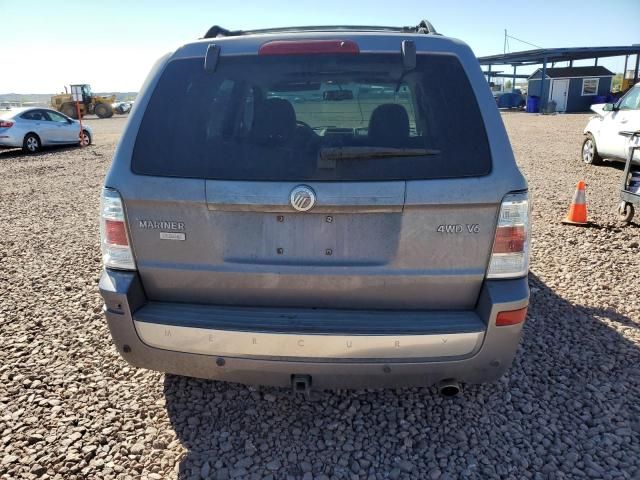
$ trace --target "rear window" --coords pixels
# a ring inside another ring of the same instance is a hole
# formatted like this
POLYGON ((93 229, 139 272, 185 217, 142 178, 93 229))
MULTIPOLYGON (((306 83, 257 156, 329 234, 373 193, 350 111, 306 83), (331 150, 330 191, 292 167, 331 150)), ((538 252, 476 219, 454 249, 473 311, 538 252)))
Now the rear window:
POLYGON ((214 73, 205 72, 202 58, 174 60, 167 65, 149 102, 138 133, 133 153, 132 170, 138 174, 232 180, 275 180, 288 181, 425 179, 485 175, 491 170, 490 150, 477 102, 463 69, 456 57, 447 55, 418 55, 416 69, 403 71, 400 55, 368 54, 364 55, 256 56, 221 57, 214 73))

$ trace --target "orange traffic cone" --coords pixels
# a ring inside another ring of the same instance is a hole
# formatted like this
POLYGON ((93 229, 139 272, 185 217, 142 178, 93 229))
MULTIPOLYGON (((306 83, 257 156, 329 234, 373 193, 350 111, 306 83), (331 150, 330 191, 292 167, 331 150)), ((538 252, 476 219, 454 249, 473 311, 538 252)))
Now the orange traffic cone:
POLYGON ((575 193, 566 218, 561 222, 564 224, 582 226, 589 225, 587 218, 586 192, 586 185, 584 181, 579 181, 577 185, 575 193))

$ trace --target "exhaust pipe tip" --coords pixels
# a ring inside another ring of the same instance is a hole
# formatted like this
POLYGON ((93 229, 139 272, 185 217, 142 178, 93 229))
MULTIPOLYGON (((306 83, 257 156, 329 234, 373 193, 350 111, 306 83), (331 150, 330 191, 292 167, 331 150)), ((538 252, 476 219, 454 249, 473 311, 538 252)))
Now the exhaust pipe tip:
POLYGON ((445 397, 454 397, 460 394, 462 390, 461 384, 457 381, 453 379, 446 379, 439 382, 438 387, 439 394, 445 397))

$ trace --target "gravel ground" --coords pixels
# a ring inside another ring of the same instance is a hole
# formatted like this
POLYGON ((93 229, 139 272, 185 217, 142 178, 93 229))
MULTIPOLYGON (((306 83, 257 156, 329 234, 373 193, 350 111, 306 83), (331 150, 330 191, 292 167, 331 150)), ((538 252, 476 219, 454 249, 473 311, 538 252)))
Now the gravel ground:
POLYGON ((204 478, 343 479, 563 478, 640 479, 640 227, 617 225, 614 214, 620 170, 611 166, 595 167, 581 165, 578 155, 586 115, 536 116, 515 113, 503 115, 519 162, 528 177, 535 201, 530 311, 521 346, 511 369, 497 384, 467 387, 462 397, 442 399, 433 388, 393 390, 323 392, 316 403, 290 397, 286 390, 249 387, 177 377, 131 368, 114 351, 103 317, 97 286, 100 270, 97 215, 99 190, 123 119, 94 121, 97 144, 84 150, 64 149, 27 157, 13 152, 0 153, 0 468, 1 479, 204 478), (560 225, 578 180, 587 180, 590 215, 599 228, 583 229, 560 225))

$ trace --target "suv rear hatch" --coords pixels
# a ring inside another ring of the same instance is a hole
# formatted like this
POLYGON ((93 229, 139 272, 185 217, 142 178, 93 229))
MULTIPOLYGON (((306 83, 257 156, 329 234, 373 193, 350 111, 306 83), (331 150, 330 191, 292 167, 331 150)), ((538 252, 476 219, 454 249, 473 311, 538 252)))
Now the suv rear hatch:
POLYGON ((214 72, 204 70, 202 58, 175 59, 166 64, 139 126, 131 164, 136 186, 123 197, 135 259, 148 299, 155 301, 227 305, 357 309, 470 309, 475 306, 490 258, 501 198, 477 180, 489 174, 493 163, 480 109, 464 70, 455 55, 417 54, 416 68, 406 70, 399 55, 333 51, 310 54, 283 55, 279 48, 271 48, 258 55, 221 56, 214 72), (298 211, 291 193, 299 186, 316 199, 308 211, 298 211))

